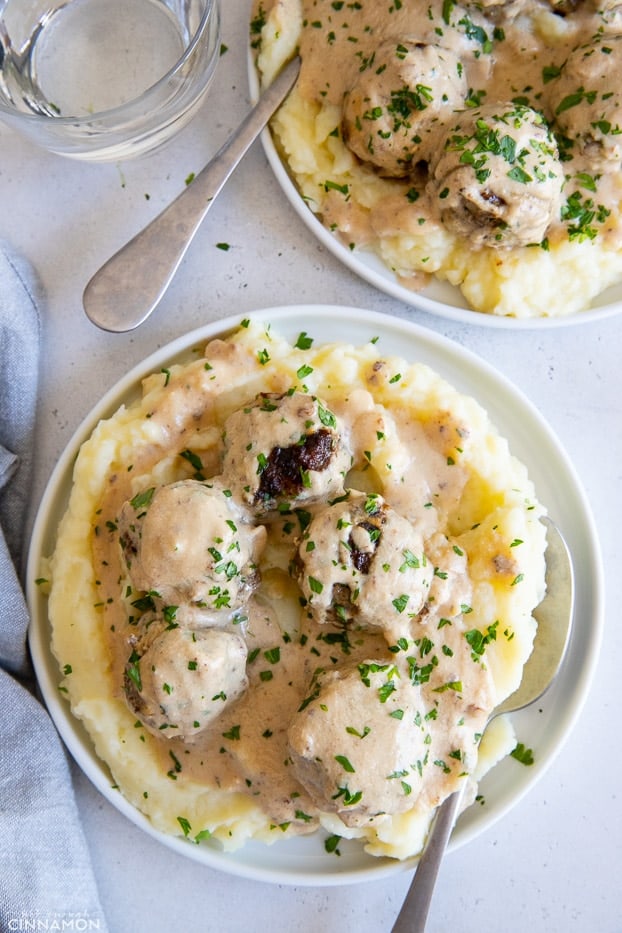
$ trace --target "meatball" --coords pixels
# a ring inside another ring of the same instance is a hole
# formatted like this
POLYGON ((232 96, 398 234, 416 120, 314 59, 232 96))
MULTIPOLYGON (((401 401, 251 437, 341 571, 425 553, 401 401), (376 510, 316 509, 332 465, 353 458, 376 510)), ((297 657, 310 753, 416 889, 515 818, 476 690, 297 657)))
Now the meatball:
POLYGON ((361 160, 373 164, 383 175, 397 177, 408 175, 418 161, 427 160, 444 121, 454 112, 463 108, 467 90, 466 81, 459 61, 453 52, 410 39, 394 39, 386 40, 377 48, 368 65, 344 98, 342 127, 344 141, 361 160))
POLYGON ((236 633, 214 629, 191 630, 166 624, 162 617, 151 616, 142 626, 141 634, 133 639, 133 649, 126 664, 124 682, 126 701, 148 730, 156 735, 187 740, 199 734, 223 712, 225 708, 245 691, 248 685, 246 670, 247 651, 243 638, 236 633))
POLYGON ((457 235, 468 239, 473 247, 513 248, 541 242, 551 222, 559 217, 564 173, 558 157, 556 144, 543 117, 531 108, 513 104, 498 103, 465 112, 453 123, 431 171, 428 192, 446 228, 457 235))
POLYGON ((424 553, 422 536, 415 526, 387 505, 379 495, 350 491, 347 498, 326 507, 314 517, 304 532, 293 568, 309 610, 318 622, 354 623, 368 629, 381 631, 389 644, 395 644, 400 637, 408 637, 411 633, 413 621, 423 609, 435 571, 424 553))
POLYGON ((258 582, 256 561, 265 541, 266 533, 263 527, 256 528, 242 524, 231 499, 218 483, 206 484, 193 480, 184 480, 141 493, 123 505, 118 521, 120 541, 133 586, 137 589, 151 593, 165 605, 191 604, 208 612, 228 615, 244 603, 258 582))
POLYGON ((378 814, 399 814, 414 807, 430 759, 429 746, 419 688, 400 676, 394 662, 371 658, 354 667, 334 670, 321 674, 313 686, 312 698, 295 715, 288 728, 288 742, 294 773, 320 810, 336 812, 346 825, 362 825, 378 814))
POLYGON ((617 172, 622 164, 622 90, 619 79, 622 69, 622 35, 604 37, 598 41, 575 49, 564 63, 559 76, 548 86, 548 99, 556 124, 572 145, 571 153, 583 155, 592 169, 601 172, 617 172))
POLYGON ((223 463, 223 473, 234 496, 257 515, 265 516, 300 506, 305 506, 342 492, 345 476, 351 465, 351 455, 343 439, 336 417, 320 399, 303 393, 289 392, 284 394, 262 393, 249 405, 233 413, 225 422, 225 451, 223 463))

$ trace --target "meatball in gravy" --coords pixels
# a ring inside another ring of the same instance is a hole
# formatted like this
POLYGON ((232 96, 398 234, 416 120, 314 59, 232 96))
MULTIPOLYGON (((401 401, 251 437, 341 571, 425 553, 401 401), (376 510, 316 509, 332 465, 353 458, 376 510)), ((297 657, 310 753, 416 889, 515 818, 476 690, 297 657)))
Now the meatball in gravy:
POLYGON ((212 629, 193 630, 169 624, 163 617, 150 616, 142 620, 140 631, 134 639, 133 649, 125 667, 124 690, 127 702, 146 728, 155 735, 188 740, 199 734, 224 711, 227 705, 237 699, 247 689, 246 663, 247 651, 244 639, 236 633, 212 629))
POLYGON ((596 42, 583 45, 571 52, 561 70, 558 78, 549 87, 549 99, 554 121, 570 142, 595 170, 603 172, 618 172, 622 163, 622 90, 620 86, 620 76, 622 72, 622 35, 611 35, 596 42))
POLYGON ((366 68, 345 96, 343 112, 343 136, 348 147, 364 162, 371 163, 383 175, 397 177, 407 175, 418 161, 427 160, 442 128, 442 119, 455 110, 463 109, 468 87, 458 59, 453 52, 411 39, 389 39, 379 45, 366 68))
POLYGON ((208 484, 192 480, 184 480, 156 488, 150 488, 124 503, 118 520, 121 546, 133 586, 138 590, 154 594, 163 605, 191 605, 193 609, 227 616, 245 601, 257 582, 256 561, 265 541, 265 528, 245 525, 232 499, 217 482, 208 484))
POLYGON ((224 428, 225 447, 223 473, 234 496, 257 516, 264 516, 301 505, 308 505, 343 491, 344 478, 351 465, 351 456, 335 416, 321 400, 311 395, 293 391, 283 394, 263 393, 247 406, 236 411, 226 420, 224 428))
POLYGON ((435 570, 424 554, 423 537, 416 527, 394 510, 378 494, 366 494, 351 490, 342 500, 319 511, 305 530, 293 568, 310 613, 319 622, 353 623, 367 629, 382 631, 389 644, 394 644, 399 638, 410 634, 412 621, 422 610, 427 599, 435 570))
POLYGON ((541 242, 552 220, 559 215, 564 172, 558 156, 556 144, 542 116, 536 111, 521 105, 496 103, 465 112, 451 124, 440 154, 433 164, 428 190, 444 225, 457 235, 467 238, 474 247, 513 248, 541 242))
POLYGON ((369 659, 353 667, 327 672, 319 678, 315 697, 294 718, 288 730, 289 747, 296 776, 320 809, 337 812, 345 825, 359 825, 380 814, 399 814, 411 808, 421 789, 422 779, 429 754, 426 740, 425 713, 419 689, 401 678, 395 664, 382 659, 369 659), (408 710, 404 715, 394 714, 399 710, 408 710))

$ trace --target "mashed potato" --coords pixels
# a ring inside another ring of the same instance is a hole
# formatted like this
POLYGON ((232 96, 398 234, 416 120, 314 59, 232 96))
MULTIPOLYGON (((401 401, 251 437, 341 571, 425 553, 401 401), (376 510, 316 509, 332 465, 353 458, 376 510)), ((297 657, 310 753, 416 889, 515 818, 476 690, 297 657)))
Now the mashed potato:
POLYGON ((517 688, 536 630, 532 612, 544 593, 544 513, 525 469, 476 401, 462 395, 425 365, 383 356, 381 343, 316 345, 307 333, 293 345, 258 320, 246 321, 225 340, 213 340, 187 359, 145 379, 133 402, 100 422, 79 451, 67 510, 50 560, 52 647, 63 675, 61 685, 122 794, 164 833, 239 848, 249 837, 267 842, 323 829, 343 837, 359 839, 371 854, 404 858, 419 852, 437 803, 466 780, 473 798, 477 777, 515 746, 512 728, 502 722, 479 742, 491 709, 517 688), (151 558, 149 591, 136 590, 136 554, 143 573, 150 547, 161 546, 152 512, 149 537, 144 530, 156 489, 173 492, 158 505, 166 540, 191 551, 197 539, 206 553, 208 580, 223 583, 218 607, 193 590, 172 589, 166 599, 156 590, 162 573, 151 558), (232 504, 192 532, 172 529, 179 514, 187 514, 188 493, 216 489, 218 504, 224 495, 232 504), (258 486, 251 502, 233 493, 242 474, 258 486), (221 658, 235 657, 234 686, 229 688, 221 658), (244 572, 245 587, 225 592, 223 581, 244 572), (333 596, 324 606, 318 598, 331 584, 333 596), (251 419, 246 445, 239 442, 247 417, 251 419), (308 754, 321 741, 329 757, 308 754), (146 713, 145 691, 159 691, 146 713), (176 513, 173 499, 181 492, 184 512, 176 513), (352 529, 335 541, 333 527, 352 529), (239 666, 239 649, 246 651, 246 671, 239 666))
POLYGON ((419 291, 434 277, 459 287, 471 307, 479 312, 516 318, 557 317, 581 311, 606 288, 622 281, 622 178, 620 171, 622 109, 611 73, 620 74, 622 8, 587 0, 563 6, 548 0, 484 3, 433 1, 424 4, 334 3, 329 0, 255 0, 250 39, 265 84, 297 50, 303 61, 298 83, 271 123, 276 146, 307 205, 350 250, 373 251, 404 286, 419 291))

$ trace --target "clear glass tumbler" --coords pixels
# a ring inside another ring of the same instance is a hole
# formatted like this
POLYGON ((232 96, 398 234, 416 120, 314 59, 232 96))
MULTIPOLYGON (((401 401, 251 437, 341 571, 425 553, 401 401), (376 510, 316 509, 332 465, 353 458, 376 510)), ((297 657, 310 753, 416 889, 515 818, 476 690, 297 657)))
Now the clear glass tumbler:
POLYGON ((65 156, 100 161, 121 160, 150 151, 164 143, 192 117, 208 90, 220 52, 220 20, 217 0, 15 0, 0 0, 0 118, 43 148, 65 156))

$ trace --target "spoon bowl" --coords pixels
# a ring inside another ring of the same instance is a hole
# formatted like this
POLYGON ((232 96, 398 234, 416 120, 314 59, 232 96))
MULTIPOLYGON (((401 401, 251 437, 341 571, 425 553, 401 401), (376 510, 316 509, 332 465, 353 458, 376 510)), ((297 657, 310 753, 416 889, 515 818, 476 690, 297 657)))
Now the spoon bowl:
MULTIPOLYGON (((543 517, 547 535, 546 566, 546 594, 533 613, 538 625, 533 650, 524 667, 522 680, 517 690, 496 707, 488 720, 488 724, 499 715, 515 712, 538 700, 552 684, 563 662, 572 629, 574 602, 574 572, 568 547, 559 529, 549 517, 543 517)), ((465 787, 446 798, 437 811, 414 876, 400 912, 392 929, 392 933, 423 933, 442 859, 460 807, 465 787)))

